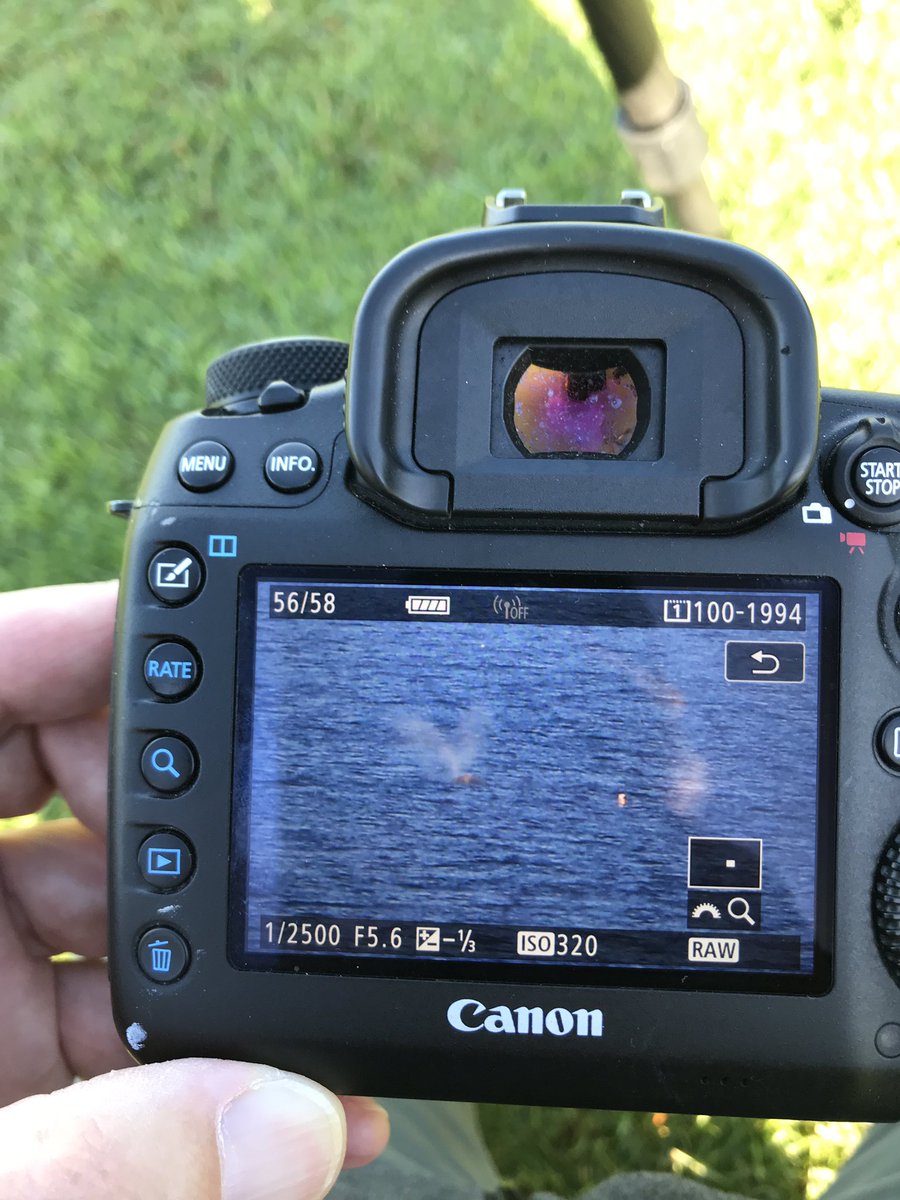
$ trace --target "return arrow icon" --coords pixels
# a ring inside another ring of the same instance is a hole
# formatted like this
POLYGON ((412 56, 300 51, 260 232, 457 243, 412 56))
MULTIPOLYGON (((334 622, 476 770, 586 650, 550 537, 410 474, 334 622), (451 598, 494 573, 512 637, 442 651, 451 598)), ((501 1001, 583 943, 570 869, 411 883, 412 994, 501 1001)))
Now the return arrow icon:
POLYGON ((753 660, 759 663, 760 667, 756 668, 752 668, 752 674, 757 675, 761 674, 768 675, 777 673, 781 667, 780 659, 776 655, 764 653, 762 650, 758 650, 750 656, 753 660), (767 660, 774 664, 773 667, 763 668, 762 663, 767 660))
POLYGON ((805 678, 805 646, 804 642, 740 640, 728 639, 725 644, 725 657, 724 670, 726 682, 759 685, 801 684, 805 678))

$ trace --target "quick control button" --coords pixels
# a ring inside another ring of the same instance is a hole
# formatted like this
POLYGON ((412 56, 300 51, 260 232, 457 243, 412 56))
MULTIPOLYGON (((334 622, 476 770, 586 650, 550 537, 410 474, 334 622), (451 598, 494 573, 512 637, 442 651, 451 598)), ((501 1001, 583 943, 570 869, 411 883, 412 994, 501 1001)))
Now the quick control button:
POLYGON ((286 493, 296 493, 307 489, 315 483, 321 468, 321 461, 317 451, 305 443, 289 442, 278 446, 269 453, 265 466, 265 476, 269 484, 277 490, 286 493))
POLYGON ((193 599, 201 589, 203 580, 200 560, 194 553, 179 546, 165 547, 153 557, 148 568, 148 583, 152 592, 159 600, 168 605, 182 605, 193 599))
POLYGON ((893 713, 884 718, 881 723, 876 738, 876 744, 879 755, 885 765, 891 770, 900 771, 900 713, 893 713))
POLYGON ((195 688, 199 680, 200 667, 198 658, 194 652, 184 644, 172 642, 157 644, 149 653, 144 662, 144 679, 148 686, 157 696, 167 699, 183 698, 195 688))
POLYGON ((866 502, 881 507, 900 505, 900 449, 890 446, 879 446, 863 453, 855 462, 852 472, 852 484, 860 498, 866 502))
POLYGON ((227 447, 215 441, 205 440, 190 445, 181 455, 178 461, 177 474, 182 485, 191 491, 204 492, 213 490, 223 485, 231 475, 234 464, 233 456, 227 447))
POLYGON ((162 927, 157 927, 148 931, 141 937, 137 950, 137 957, 140 968, 149 979, 158 983, 170 983, 181 977, 187 968, 190 957, 188 946, 184 938, 173 930, 162 927))
POLYGON ((182 886, 191 875, 194 865, 194 856, 191 847, 181 836, 173 832, 162 832, 151 835, 141 845, 138 856, 138 866, 145 881, 160 890, 172 890, 182 886))
POLYGON ((194 753, 189 745, 179 737, 168 735, 154 739, 146 746, 141 757, 141 771, 146 782, 157 791, 170 793, 182 790, 192 782, 196 771, 196 761, 194 753))

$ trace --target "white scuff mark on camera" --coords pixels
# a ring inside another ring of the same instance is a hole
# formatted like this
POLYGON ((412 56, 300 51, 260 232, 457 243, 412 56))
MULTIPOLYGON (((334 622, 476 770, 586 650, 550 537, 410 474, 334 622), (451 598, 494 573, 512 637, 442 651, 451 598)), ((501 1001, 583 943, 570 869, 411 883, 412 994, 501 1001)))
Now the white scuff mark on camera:
POLYGON ((125 1030, 125 1036, 129 1046, 133 1051, 138 1052, 142 1050, 146 1044, 148 1035, 144 1027, 139 1022, 134 1022, 125 1030))
POLYGON ((165 906, 160 907, 157 911, 159 915, 170 915, 175 913, 179 910, 181 906, 176 904, 170 904, 165 906))

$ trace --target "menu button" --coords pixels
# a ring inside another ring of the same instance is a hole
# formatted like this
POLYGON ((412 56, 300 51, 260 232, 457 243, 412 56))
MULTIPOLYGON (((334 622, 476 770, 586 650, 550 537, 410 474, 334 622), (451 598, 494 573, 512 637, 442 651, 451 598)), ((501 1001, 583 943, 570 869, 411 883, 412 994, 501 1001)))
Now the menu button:
POLYGON ((232 454, 224 445, 215 441, 205 440, 190 445, 181 455, 178 464, 178 477, 183 486, 195 492, 205 492, 217 488, 226 482, 232 472, 234 461, 232 454))

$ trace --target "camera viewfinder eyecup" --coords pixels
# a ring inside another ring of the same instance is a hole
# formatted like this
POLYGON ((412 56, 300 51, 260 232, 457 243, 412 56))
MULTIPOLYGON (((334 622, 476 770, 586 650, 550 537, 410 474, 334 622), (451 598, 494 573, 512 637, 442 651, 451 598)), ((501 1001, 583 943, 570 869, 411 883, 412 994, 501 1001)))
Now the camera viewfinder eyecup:
POLYGON ((351 485, 361 497, 408 524, 435 528, 634 527, 713 533, 757 520, 794 497, 808 476, 817 448, 819 400, 814 329, 808 309, 796 286, 771 262, 745 248, 633 221, 655 215, 634 206, 587 210, 589 220, 572 220, 572 209, 538 209, 539 220, 522 204, 494 211, 511 218, 510 224, 438 237, 404 251, 377 276, 363 299, 356 321, 346 403, 347 438, 353 463, 351 485), (635 355, 650 379, 649 412, 657 443, 648 451, 602 461, 573 444, 573 453, 536 458, 513 452, 501 418, 510 364, 501 351, 511 344, 517 348, 586 347, 635 355))

